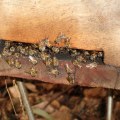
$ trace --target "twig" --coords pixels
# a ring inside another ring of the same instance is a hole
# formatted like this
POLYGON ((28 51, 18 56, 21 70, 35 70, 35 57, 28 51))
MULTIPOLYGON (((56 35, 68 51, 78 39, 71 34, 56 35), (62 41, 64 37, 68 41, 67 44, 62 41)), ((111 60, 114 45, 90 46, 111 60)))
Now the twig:
POLYGON ((13 80, 13 84, 15 87, 16 91, 18 94, 19 99, 21 108, 22 108, 23 114, 24 116, 25 114, 24 107, 20 93, 18 89, 18 85, 17 87, 16 82, 17 81, 13 80))
POLYGON ((7 91, 12 105, 15 115, 16 117, 17 115, 13 102, 12 98, 8 89, 7 83, 5 79, 5 83, 6 89, 7 91))

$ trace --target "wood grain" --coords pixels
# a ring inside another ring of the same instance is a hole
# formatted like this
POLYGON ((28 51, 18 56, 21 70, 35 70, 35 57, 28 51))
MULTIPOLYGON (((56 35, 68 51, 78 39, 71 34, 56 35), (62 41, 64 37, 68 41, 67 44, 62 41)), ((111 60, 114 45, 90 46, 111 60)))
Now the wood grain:
POLYGON ((72 47, 77 48, 92 50, 103 50, 105 53, 105 60, 104 62, 111 65, 120 67, 120 55, 119 53, 120 49, 119 45, 120 39, 120 1, 118 0, 62 0, 9 0, 0 0, 0 39, 4 39, 20 41, 25 42, 40 42, 38 41, 48 36, 51 41, 55 39, 57 35, 61 32, 65 34, 70 37, 71 37, 72 47))

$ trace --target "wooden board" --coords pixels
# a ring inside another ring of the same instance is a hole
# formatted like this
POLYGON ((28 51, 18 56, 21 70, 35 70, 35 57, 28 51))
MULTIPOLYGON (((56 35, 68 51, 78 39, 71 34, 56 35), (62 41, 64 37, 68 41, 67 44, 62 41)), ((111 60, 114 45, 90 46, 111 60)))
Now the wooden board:
POLYGON ((120 47, 119 48, 120 36, 120 1, 118 0, 10 0, 0 0, 0 39, 4 39, 20 41, 25 42, 37 42, 41 39, 46 38, 44 37, 49 37, 50 40, 54 40, 59 33, 61 32, 65 34, 70 37, 71 37, 72 47, 84 49, 95 50, 103 50, 105 53, 105 63, 108 64, 120 67, 120 53, 119 55, 120 47))
POLYGON ((59 75, 56 76, 50 73, 49 72, 47 68, 43 62, 39 61, 39 63, 34 67, 37 72, 37 73, 33 78, 29 72, 31 67, 33 66, 28 60, 27 58, 22 58, 22 56, 20 60, 22 65, 21 69, 18 69, 12 66, 12 67, 7 64, 4 59, 0 58, 0 66, 3 66, 1 67, 0 68, 0 76, 7 76, 21 78, 31 80, 35 80, 40 81, 57 84, 75 85, 91 87, 101 87, 105 88, 118 89, 120 90, 120 73, 118 72, 120 69, 116 69, 115 67, 104 65, 99 65, 95 68, 91 69, 86 67, 85 63, 82 67, 82 68, 75 67, 70 61, 65 61, 65 60, 60 61, 59 70, 59 75), (72 69, 75 73, 74 80, 73 84, 70 84, 67 79, 68 75, 66 72, 65 68, 65 64, 68 64, 72 69))

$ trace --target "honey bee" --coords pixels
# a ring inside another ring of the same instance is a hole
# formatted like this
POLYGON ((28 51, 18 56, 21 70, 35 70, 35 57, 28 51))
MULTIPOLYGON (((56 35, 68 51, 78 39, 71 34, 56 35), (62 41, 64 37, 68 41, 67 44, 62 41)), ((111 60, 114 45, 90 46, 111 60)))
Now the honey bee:
POLYGON ((59 48, 57 47, 52 47, 52 51, 56 54, 59 53, 59 48))
POLYGON ((38 48, 38 44, 32 44, 31 46, 34 48, 38 48))
POLYGON ((32 56, 38 53, 30 47, 28 53, 31 57, 32 56))
POLYGON ((17 59, 18 58, 20 57, 20 53, 16 52, 18 53, 14 53, 14 55, 17 59))
POLYGON ((24 55, 28 56, 29 52, 29 47, 27 46, 25 47, 25 51, 24 55))
POLYGON ((43 38, 44 44, 45 46, 50 47, 51 46, 48 38, 44 39, 43 38))
POLYGON ((39 45, 39 50, 43 52, 44 52, 46 47, 43 45, 39 45))
POLYGON ((16 68, 20 69, 22 66, 20 62, 16 59, 14 64, 16 68))
POLYGON ((14 66, 15 62, 13 58, 10 58, 5 61, 9 64, 7 65, 14 66))
POLYGON ((53 66, 56 67, 59 65, 59 62, 57 58, 55 57, 53 57, 52 62, 53 62, 53 66))
POLYGON ((82 56, 84 55, 80 55, 76 57, 76 60, 81 63, 84 62, 86 62, 86 59, 82 56))
POLYGON ((71 50, 70 53, 71 56, 74 57, 78 55, 78 54, 77 50, 71 50))
POLYGON ((97 57, 97 52, 95 50, 92 55, 90 57, 91 60, 95 62, 97 57))
POLYGON ((59 72, 57 68, 53 68, 49 70, 49 73, 55 75, 55 77, 60 74, 59 73, 59 72))
POLYGON ((24 55, 26 51, 24 47, 21 46, 20 49, 20 53, 24 55))
POLYGON ((10 47, 10 52, 15 52, 15 47, 11 46, 13 47, 10 47))
POLYGON ((66 72, 69 74, 73 73, 72 69, 70 68, 68 64, 66 64, 65 67, 66 72))
POLYGON ((74 74, 68 74, 67 79, 66 77, 67 80, 70 84, 74 84, 75 83, 74 74))
POLYGON ((103 55, 103 52, 99 51, 101 52, 98 52, 98 57, 101 57, 102 59, 103 55))
POLYGON ((9 48, 11 44, 9 41, 5 41, 5 48, 9 48))
POLYGON ((54 41, 55 44, 59 44, 62 40, 62 39, 58 37, 58 39, 57 37, 54 41))
POLYGON ((92 62, 94 63, 91 63, 85 66, 88 68, 92 69, 97 67, 97 63, 96 62, 92 62))
POLYGON ((82 64, 81 66, 80 64, 76 59, 72 61, 73 65, 78 66, 76 67, 82 68, 82 64))
POLYGON ((74 74, 70 67, 69 67, 67 63, 65 66, 66 71, 68 75, 66 79, 67 79, 67 81, 71 84, 73 84, 75 80, 74 79, 74 74))
POLYGON ((67 38, 64 33, 63 35, 61 32, 61 34, 57 36, 57 37, 54 41, 55 44, 59 44, 62 40, 67 38))
POLYGON ((64 41, 65 47, 69 48, 70 46, 70 39, 72 38, 68 38, 64 39, 64 41))
POLYGON ((41 41, 40 42, 38 45, 39 50, 42 52, 44 52, 46 48, 46 44, 49 42, 46 40, 47 41, 43 40, 41 41))
POLYGON ((32 64, 36 65, 38 62, 34 57, 30 56, 29 55, 29 60, 32 64))
MULTIPOLYGON (((90 61, 90 55, 89 51, 84 51, 84 53, 83 54, 86 61, 86 63, 89 59, 90 61)), ((85 62, 85 61, 84 60, 84 62, 85 62)))
POLYGON ((11 56, 12 55, 12 51, 11 53, 8 49, 4 48, 2 52, 2 56, 6 56, 4 57, 11 56))
POLYGON ((51 58, 47 58, 45 61, 45 65, 48 67, 50 67, 52 63, 52 59, 51 58))
POLYGON ((23 47, 18 45, 16 49, 17 49, 17 50, 19 53, 21 48, 22 50, 22 48, 23 47))
POLYGON ((33 77, 35 77, 37 74, 37 70, 33 67, 32 67, 29 72, 29 74, 33 77))
POLYGON ((84 56, 89 56, 91 54, 87 51, 84 51, 84 56))
POLYGON ((43 52, 39 54, 41 55, 40 56, 43 61, 48 60, 46 59, 50 58, 50 55, 44 52, 43 52))

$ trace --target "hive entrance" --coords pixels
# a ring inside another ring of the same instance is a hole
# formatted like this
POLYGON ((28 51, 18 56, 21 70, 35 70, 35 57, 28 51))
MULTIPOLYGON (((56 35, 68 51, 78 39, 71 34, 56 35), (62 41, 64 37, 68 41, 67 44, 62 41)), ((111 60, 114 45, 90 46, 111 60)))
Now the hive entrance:
MULTIPOLYGON (((4 60, 8 63, 10 67, 14 67, 18 69, 21 69, 24 65, 22 64, 20 59, 22 58, 27 60, 27 62, 30 62, 32 66, 31 67, 29 70, 25 71, 27 73, 34 77, 37 75, 37 71, 35 68, 39 62, 40 61, 42 61, 46 67, 48 71, 48 73, 54 75, 55 77, 60 74, 61 74, 59 70, 59 61, 62 60, 69 61, 76 67, 80 69, 81 69, 83 64, 86 64, 86 67, 91 69, 97 67, 98 64, 103 64, 103 61, 104 55, 102 51, 93 51, 78 49, 74 49, 70 48, 71 43, 70 42, 70 38, 69 38, 65 36, 61 35, 57 37, 53 44, 51 44, 47 38, 42 40, 38 43, 37 44, 23 43, 17 42, 5 41, 3 49, 1 55, 4 60), (58 46, 60 45, 61 43, 63 47, 58 46)), ((74 72, 66 62, 65 66, 65 70, 67 74, 68 74, 67 79, 70 83, 74 83, 75 70, 74 72)))

